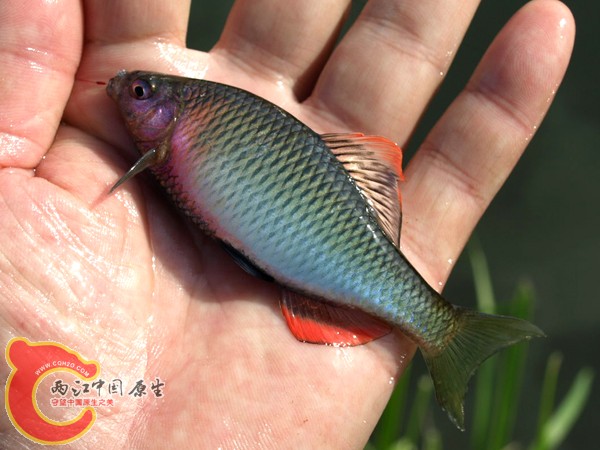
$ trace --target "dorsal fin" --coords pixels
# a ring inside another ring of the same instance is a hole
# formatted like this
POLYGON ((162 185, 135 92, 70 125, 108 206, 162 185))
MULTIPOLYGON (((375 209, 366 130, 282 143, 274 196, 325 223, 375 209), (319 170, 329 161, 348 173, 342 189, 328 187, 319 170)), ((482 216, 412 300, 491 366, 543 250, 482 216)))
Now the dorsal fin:
POLYGON ((402 216, 401 197, 399 182, 404 179, 402 171, 402 151, 396 144, 385 138, 378 136, 366 136, 360 133, 350 134, 325 134, 320 136, 353 178, 368 200, 375 211, 381 228, 394 245, 399 248, 402 216))

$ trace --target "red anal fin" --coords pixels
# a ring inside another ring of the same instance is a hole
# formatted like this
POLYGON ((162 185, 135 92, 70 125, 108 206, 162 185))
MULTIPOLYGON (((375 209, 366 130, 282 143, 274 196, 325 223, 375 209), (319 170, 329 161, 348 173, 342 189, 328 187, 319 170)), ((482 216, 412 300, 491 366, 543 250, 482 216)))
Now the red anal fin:
POLYGON ((391 332, 392 326, 362 311, 315 300, 287 290, 282 289, 281 308, 288 326, 292 333, 299 341, 340 347, 361 345, 383 336, 391 332))
POLYGON ((404 178, 402 170, 402 151, 396 144, 385 138, 378 136, 366 136, 360 133, 351 134, 325 134, 321 137, 337 158, 344 166, 375 210, 379 224, 389 239, 399 248, 400 239, 401 217, 401 195, 399 184, 404 178))

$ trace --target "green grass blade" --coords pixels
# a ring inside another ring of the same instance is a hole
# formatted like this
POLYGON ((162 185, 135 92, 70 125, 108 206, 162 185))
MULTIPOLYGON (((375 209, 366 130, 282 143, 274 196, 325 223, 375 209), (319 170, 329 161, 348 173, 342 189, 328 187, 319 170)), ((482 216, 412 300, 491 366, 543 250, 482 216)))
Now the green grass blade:
POLYGON ((554 449, 558 448, 580 415, 587 401, 591 389, 594 373, 590 368, 584 368, 579 371, 572 385, 567 394, 554 413, 545 423, 542 431, 540 443, 537 448, 544 449, 554 449))
MULTIPOLYGON (((496 389, 493 407, 494 412, 489 432, 489 442, 486 448, 491 449, 500 449, 510 441, 518 414, 518 408, 528 346, 525 342, 504 350, 498 357, 496 389)), ((516 294, 512 301, 507 305, 506 314, 522 318, 529 318, 532 314, 534 297, 532 288, 528 283, 522 283, 518 286, 516 294)))
POLYGON ((433 385, 429 375, 424 375, 419 378, 417 385, 417 389, 411 412, 409 419, 405 436, 410 441, 417 444, 423 432, 425 419, 430 404, 430 400, 433 392, 433 385))
POLYGON ((478 307, 479 311, 489 314, 495 313, 496 308, 496 304, 491 277, 487 261, 480 242, 475 235, 469 241, 467 247, 470 263, 472 271, 478 307))
POLYGON ((442 438, 440 432, 434 427, 428 427, 425 431, 423 439, 423 450, 443 450, 443 445, 442 438))
POLYGON ((389 450, 417 450, 418 448, 416 444, 409 439, 407 438, 402 438, 394 443, 390 448, 389 446, 389 450))
MULTIPOLYGON (((477 373, 474 412, 470 440, 471 448, 499 449, 508 442, 516 421, 519 392, 522 382, 526 350, 526 345, 517 345, 492 358, 480 367, 477 373)), ((489 269, 485 255, 478 239, 474 237, 469 241, 468 252, 471 265, 479 310, 491 314, 496 312, 496 303, 489 269)), ((533 302, 533 292, 529 286, 524 284, 519 287, 507 313, 518 317, 529 318, 531 314, 533 302)))
POLYGON ((472 413, 473 419, 471 425, 470 440, 471 448, 478 449, 484 449, 489 436, 489 428, 491 420, 491 415, 493 398, 495 382, 495 377, 497 373, 497 358, 492 358, 480 366, 476 375, 475 391, 474 398, 474 405, 472 413))
POLYGON ((558 377, 562 363, 562 355, 557 352, 551 354, 548 359, 542 387, 537 428, 536 436, 532 448, 536 450, 542 450, 542 435, 544 427, 551 415, 553 410, 558 377))
POLYGON ((498 358, 501 360, 497 366, 498 375, 495 392, 494 402, 492 407, 493 413, 489 431, 489 443, 485 448, 492 450, 499 449, 506 445, 510 440, 514 427, 518 413, 518 405, 523 375, 527 344, 522 343, 505 350, 505 354, 498 358))
MULTIPOLYGON (((489 435, 489 428, 492 408, 491 407, 495 385, 496 363, 496 358, 492 358, 481 366, 478 370, 476 377, 473 413, 470 440, 472 448, 484 448, 489 435)), ((495 300, 489 267, 479 239, 474 235, 470 240, 467 247, 473 278, 478 307, 480 311, 491 314, 496 310, 495 300)))

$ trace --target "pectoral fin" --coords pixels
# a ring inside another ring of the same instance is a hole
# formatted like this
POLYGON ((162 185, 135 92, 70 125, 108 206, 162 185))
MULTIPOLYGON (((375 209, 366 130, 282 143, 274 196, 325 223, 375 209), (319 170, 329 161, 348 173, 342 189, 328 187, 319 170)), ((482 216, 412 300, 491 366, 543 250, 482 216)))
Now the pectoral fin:
POLYGON ((244 271, 249 274, 257 278, 267 281, 272 282, 274 278, 255 265, 244 255, 239 251, 230 245, 224 242, 221 242, 223 248, 244 271))
POLYGON ((297 293, 282 289, 281 308, 289 328, 295 337, 303 342, 336 346, 354 346, 361 345, 390 333, 392 329, 390 325, 362 311, 315 300, 297 293))
POLYGON ((153 148, 140 157, 130 169, 113 185, 109 192, 111 194, 120 186, 127 181, 146 169, 152 166, 156 163, 158 156, 158 150, 155 148, 153 148))

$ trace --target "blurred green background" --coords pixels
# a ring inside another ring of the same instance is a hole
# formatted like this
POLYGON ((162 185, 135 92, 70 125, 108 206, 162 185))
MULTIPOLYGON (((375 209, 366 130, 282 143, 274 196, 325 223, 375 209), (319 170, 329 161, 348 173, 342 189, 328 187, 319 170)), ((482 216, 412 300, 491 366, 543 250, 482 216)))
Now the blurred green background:
MULTIPOLYGON (((566 1, 577 21, 577 33, 573 58, 562 85, 547 116, 512 175, 490 207, 476 231, 488 260, 496 295, 499 300, 511 298, 518 281, 525 279, 530 281, 536 293, 535 321, 547 334, 549 338, 531 343, 527 364, 526 389, 522 399, 522 411, 531 413, 531 420, 524 419, 517 422, 516 435, 527 442, 533 431, 539 398, 539 385, 546 359, 552 351, 559 350, 564 357, 558 388, 558 397, 564 395, 576 372, 583 366, 593 367, 597 375, 600 371, 600 358, 597 346, 600 342, 600 298, 597 287, 600 276, 600 145, 599 82, 600 2, 581 0, 566 1)), ((497 32, 524 1, 502 0, 482 3, 438 95, 432 103, 406 152, 409 159, 427 131, 465 84, 476 64, 497 32)), ((193 0, 187 46, 208 51, 218 39, 233 0, 205 1, 193 0)), ((584 413, 561 448, 568 449, 589 448, 597 439, 596 431, 600 420, 600 391, 595 385, 584 413)), ((461 257, 445 289, 448 298, 473 306, 475 298, 471 273, 465 258, 461 257)), ((353 1, 351 19, 359 13, 365 1, 353 1)), ((460 433, 443 426, 444 434, 456 434, 456 446, 461 442, 460 433)), ((450 436, 444 436, 449 448, 456 448, 450 436)))

